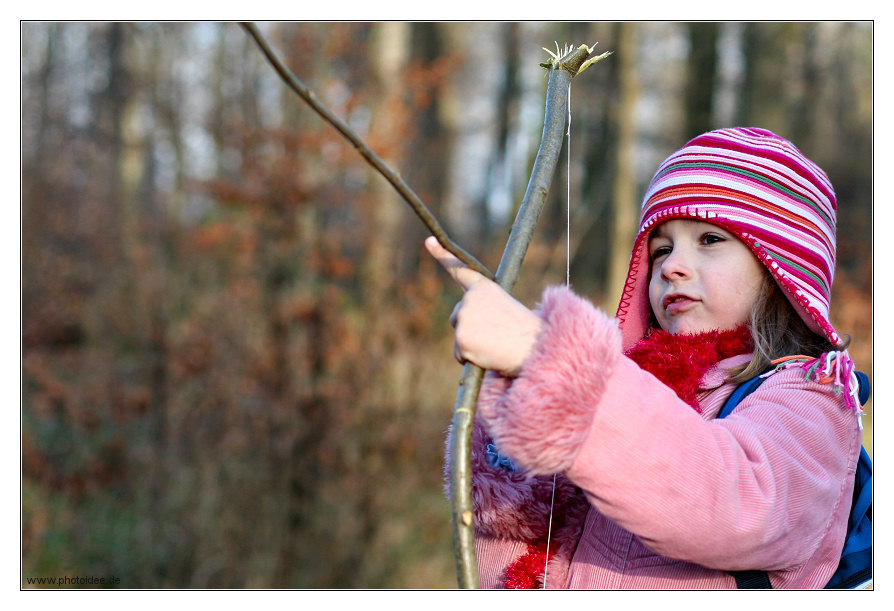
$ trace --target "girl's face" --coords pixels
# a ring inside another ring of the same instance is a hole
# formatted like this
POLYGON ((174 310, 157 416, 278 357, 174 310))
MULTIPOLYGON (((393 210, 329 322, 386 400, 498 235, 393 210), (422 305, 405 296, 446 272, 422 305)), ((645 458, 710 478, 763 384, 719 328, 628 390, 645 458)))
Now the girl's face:
POLYGON ((748 321, 753 306, 758 298, 766 270, 743 242, 732 234, 713 224, 695 220, 675 219, 661 224, 652 231, 648 246, 651 263, 649 294, 652 310, 662 329, 675 334, 732 329, 748 321))

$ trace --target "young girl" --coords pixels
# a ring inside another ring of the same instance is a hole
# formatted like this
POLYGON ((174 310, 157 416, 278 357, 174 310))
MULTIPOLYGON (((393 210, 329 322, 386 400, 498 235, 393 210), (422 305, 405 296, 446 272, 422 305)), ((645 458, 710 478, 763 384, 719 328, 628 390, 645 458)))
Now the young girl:
POLYGON ((537 311, 529 310, 489 280, 467 268, 429 237, 425 246, 466 291, 453 314, 457 358, 491 370, 481 390, 474 433, 473 494, 476 507, 476 548, 482 587, 540 588, 567 588, 737 588, 732 571, 767 570, 773 588, 822 588, 836 569, 846 531, 861 437, 856 377, 844 342, 828 320, 835 255, 836 198, 826 174, 789 142, 764 129, 717 129, 694 139, 660 165, 645 196, 626 283, 615 319, 564 287, 547 288, 537 311), (768 378, 727 419, 713 419, 737 384, 770 370, 768 378))

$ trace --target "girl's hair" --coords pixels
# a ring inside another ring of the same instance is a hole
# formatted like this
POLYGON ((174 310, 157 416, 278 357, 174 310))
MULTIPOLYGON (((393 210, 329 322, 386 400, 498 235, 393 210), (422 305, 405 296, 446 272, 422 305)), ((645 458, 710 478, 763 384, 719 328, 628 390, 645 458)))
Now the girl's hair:
POLYGON ((657 225, 673 219, 702 220, 722 227, 744 242, 771 274, 790 300, 794 309, 811 330, 839 346, 844 342, 829 320, 833 271, 835 267, 837 202, 832 185, 823 170, 800 152, 790 141, 761 128, 733 128, 716 130, 698 136, 667 158, 657 169, 643 198, 639 227, 617 311, 623 346, 626 350, 642 339, 649 329, 648 237, 657 225))
POLYGON ((759 296, 752 310, 749 323, 754 347, 754 352, 751 361, 745 365, 731 370, 729 380, 736 383, 741 383, 772 368, 772 361, 785 356, 798 355, 817 357, 826 352, 844 349, 850 342, 850 338, 845 338, 843 346, 836 347, 826 338, 811 331, 792 306, 770 274, 766 272, 759 296))

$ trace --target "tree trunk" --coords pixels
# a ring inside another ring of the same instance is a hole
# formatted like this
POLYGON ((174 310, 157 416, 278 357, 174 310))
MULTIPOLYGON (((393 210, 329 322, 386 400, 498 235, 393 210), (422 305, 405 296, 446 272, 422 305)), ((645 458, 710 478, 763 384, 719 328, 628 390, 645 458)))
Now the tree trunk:
MULTIPOLYGON (((374 26, 372 32, 372 58, 371 67, 373 74, 371 96, 373 101, 372 116, 376 117, 369 140, 376 142, 387 142, 393 153, 392 157, 400 158, 403 140, 402 135, 397 133, 401 128, 398 118, 400 107, 400 100, 390 96, 400 96, 405 90, 401 83, 401 73, 406 64, 411 25, 403 22, 384 22, 374 26)), ((376 176, 372 184, 373 194, 369 201, 368 226, 377 228, 364 234, 368 237, 363 276, 369 307, 376 309, 381 308, 394 285, 395 247, 394 235, 398 235, 404 211, 403 205, 391 186, 376 176)))
MULTIPOLYGON (((389 183, 376 176, 372 185, 372 195, 368 203, 368 225, 366 251, 361 280, 364 297, 364 308, 368 315, 363 342, 369 361, 369 387, 375 386, 376 370, 381 370, 389 361, 396 338, 395 311, 395 292, 398 270, 397 252, 401 230, 406 218, 404 204, 389 183)), ((356 406, 364 411, 359 423, 364 431, 359 437, 361 462, 356 468, 365 474, 352 502, 356 503, 356 540, 349 542, 352 548, 339 555, 342 566, 339 587, 361 587, 362 570, 381 518, 379 487, 382 476, 378 471, 386 461, 377 459, 385 450, 380 438, 368 434, 387 411, 388 397, 371 391, 362 396, 363 405, 356 406)), ((373 26, 372 37, 373 108, 372 116, 376 117, 371 136, 372 141, 385 143, 398 168, 406 139, 400 119, 403 104, 400 98, 405 92, 402 77, 409 53, 411 25, 403 22, 385 22, 373 26)))
POLYGON ((771 23, 747 23, 743 33, 743 53, 745 61, 745 71, 741 91, 738 124, 748 126, 758 126, 779 132, 785 132, 787 113, 785 104, 781 99, 785 94, 785 85, 784 72, 786 68, 785 53, 787 24, 771 23))
POLYGON ((686 140, 710 130, 712 125, 713 96, 714 96, 717 56, 718 23, 709 22, 688 23, 688 31, 690 47, 687 69, 686 101, 684 115, 686 119, 686 140))
POLYGON ((619 97, 616 111, 617 123, 616 166, 613 188, 613 202, 614 210, 611 233, 611 249, 606 300, 606 304, 618 304, 628 269, 632 241, 637 231, 637 215, 636 186, 634 167, 634 143, 636 130, 635 109, 638 92, 636 69, 636 24, 625 23, 619 26, 616 59, 618 63, 619 97))

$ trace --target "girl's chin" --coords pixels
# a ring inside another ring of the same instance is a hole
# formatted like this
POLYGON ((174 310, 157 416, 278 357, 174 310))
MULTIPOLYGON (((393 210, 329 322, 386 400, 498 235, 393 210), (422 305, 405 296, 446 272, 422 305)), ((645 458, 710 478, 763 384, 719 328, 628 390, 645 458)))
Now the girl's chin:
POLYGON ((702 325, 692 322, 694 321, 676 320, 671 320, 664 326, 664 330, 672 334, 696 334, 708 329, 702 325))

